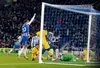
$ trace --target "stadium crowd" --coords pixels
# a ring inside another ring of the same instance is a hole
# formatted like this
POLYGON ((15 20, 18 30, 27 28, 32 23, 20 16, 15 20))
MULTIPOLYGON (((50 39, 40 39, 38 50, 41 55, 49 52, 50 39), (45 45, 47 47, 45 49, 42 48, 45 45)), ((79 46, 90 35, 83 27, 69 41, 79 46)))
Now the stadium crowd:
POLYGON ((21 33, 21 27, 23 23, 23 20, 27 18, 28 19, 30 20, 34 13, 38 14, 37 15, 35 21, 32 25, 30 25, 31 30, 30 30, 31 32, 35 31, 36 28, 39 28, 40 22, 41 4, 42 2, 46 2, 56 4, 64 4, 68 5, 71 4, 69 5, 76 4, 90 4, 92 3, 91 0, 81 0, 83 1, 77 0, 69 0, 71 1, 67 0, 16 0, 16 2, 12 2, 11 4, 7 5, 2 4, 2 2, 1 2, 2 0, 0 0, 0 47, 12 47, 14 42, 13 39, 15 39, 17 35, 21 33))

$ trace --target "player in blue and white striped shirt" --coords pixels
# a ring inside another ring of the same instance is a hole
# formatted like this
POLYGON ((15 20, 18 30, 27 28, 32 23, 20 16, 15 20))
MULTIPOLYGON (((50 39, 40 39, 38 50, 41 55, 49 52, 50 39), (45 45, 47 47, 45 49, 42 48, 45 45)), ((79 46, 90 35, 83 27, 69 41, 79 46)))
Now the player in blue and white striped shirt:
POLYGON ((32 37, 31 46, 32 47, 36 46, 36 44, 39 44, 39 38, 34 32, 32 36, 34 37, 32 37))
POLYGON ((18 59, 20 59, 20 55, 21 55, 23 51, 24 55, 24 58, 28 59, 28 57, 26 55, 26 51, 28 46, 28 42, 29 30, 29 26, 33 21, 36 15, 35 13, 34 15, 30 21, 26 20, 25 20, 23 25, 22 28, 22 46, 23 46, 19 52, 18 55, 18 59))
POLYGON ((15 39, 16 43, 15 41, 13 48, 8 52, 7 53, 8 56, 14 49, 19 49, 20 50, 21 49, 21 45, 22 37, 20 36, 19 35, 16 41, 15 39))

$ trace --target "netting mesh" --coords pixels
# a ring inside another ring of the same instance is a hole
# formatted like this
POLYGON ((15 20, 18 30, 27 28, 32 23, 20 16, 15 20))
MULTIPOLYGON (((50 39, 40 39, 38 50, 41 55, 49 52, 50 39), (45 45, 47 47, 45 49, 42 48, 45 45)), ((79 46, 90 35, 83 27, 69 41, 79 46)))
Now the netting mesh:
POLYGON ((89 16, 87 15, 74 12, 68 11, 63 10, 47 6, 45 8, 44 23, 47 27, 48 31, 50 31, 54 33, 56 35, 54 36, 60 35, 60 41, 58 43, 59 47, 61 47, 67 42, 68 42, 70 46, 79 47, 86 47, 88 30, 88 22, 89 16))

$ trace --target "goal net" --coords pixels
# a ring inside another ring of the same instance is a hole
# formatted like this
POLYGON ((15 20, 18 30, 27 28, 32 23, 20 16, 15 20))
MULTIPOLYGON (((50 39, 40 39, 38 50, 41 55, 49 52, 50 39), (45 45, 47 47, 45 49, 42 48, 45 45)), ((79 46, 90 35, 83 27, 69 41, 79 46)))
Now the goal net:
POLYGON ((83 62, 88 62, 93 61, 91 62, 97 61, 99 60, 100 54, 100 50, 99 52, 100 46, 100 41, 99 43, 100 37, 100 12, 94 9, 93 9, 92 5, 57 5, 45 3, 42 3, 41 21, 41 27, 40 44, 39 62, 39 63, 46 62, 58 62, 62 63, 69 62, 73 62, 78 63, 83 62), (47 36, 46 37, 46 41, 44 40, 43 39, 43 35, 47 36), (47 30, 47 34, 44 34, 45 30, 46 32, 47 30), (45 61, 43 58, 43 57, 47 58, 45 61), (48 46, 49 44, 50 48, 48 46), (51 50, 52 48, 53 50, 53 51, 51 50))

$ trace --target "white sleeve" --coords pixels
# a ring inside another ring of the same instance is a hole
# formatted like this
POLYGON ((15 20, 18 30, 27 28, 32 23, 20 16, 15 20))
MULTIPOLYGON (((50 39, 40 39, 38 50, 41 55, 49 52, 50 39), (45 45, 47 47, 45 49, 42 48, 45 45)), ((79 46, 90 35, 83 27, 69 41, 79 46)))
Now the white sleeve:
POLYGON ((33 38, 35 37, 32 37, 31 43, 31 47, 33 47, 33 38))
POLYGON ((36 14, 34 14, 34 15, 31 19, 28 24, 30 25, 33 21, 35 18, 36 14))
POLYGON ((38 42, 40 39, 40 37, 38 37, 38 42))

